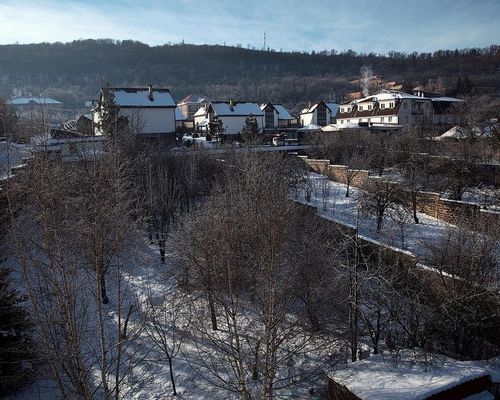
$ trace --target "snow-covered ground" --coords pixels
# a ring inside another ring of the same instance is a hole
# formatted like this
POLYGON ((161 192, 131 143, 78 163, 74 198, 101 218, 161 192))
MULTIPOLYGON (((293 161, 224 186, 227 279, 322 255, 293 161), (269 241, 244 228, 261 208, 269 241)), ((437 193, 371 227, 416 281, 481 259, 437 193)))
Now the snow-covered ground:
POLYGON ((392 219, 388 214, 384 218, 383 225, 380 232, 376 232, 376 216, 363 214, 358 207, 359 199, 363 192, 359 188, 351 187, 349 197, 345 196, 347 188, 345 184, 332 181, 322 175, 310 172, 308 176, 312 186, 311 201, 307 202, 304 191, 299 195, 299 202, 316 206, 320 216, 354 227, 358 227, 360 235, 375 241, 413 253, 421 263, 428 263, 432 260, 431 248, 439 247, 440 242, 449 229, 456 229, 456 226, 422 213, 418 213, 419 224, 415 224, 410 211, 401 206, 397 206, 395 210, 386 212, 397 215, 392 219))
MULTIPOLYGON (((173 398, 198 400, 205 399, 229 400, 235 398, 235 394, 216 386, 210 382, 211 376, 206 369, 207 365, 202 357, 214 357, 215 355, 210 343, 194 328, 188 328, 187 334, 178 354, 173 361, 178 397, 173 396, 169 373, 168 363, 149 337, 140 327, 142 320, 140 311, 134 311, 130 317, 129 332, 140 332, 138 337, 127 348, 126 353, 134 365, 131 372, 127 374, 123 398, 142 400, 156 400, 173 398)), ((173 255, 167 253, 167 264, 160 263, 157 245, 149 243, 146 239, 139 238, 129 257, 123 281, 124 295, 123 309, 127 310, 128 304, 144 305, 147 298, 158 298, 165 295, 168 300, 179 295, 180 290, 177 286, 174 276, 176 261, 173 255)), ((291 370, 309 369, 320 366, 326 367, 326 362, 332 362, 332 354, 338 353, 341 344, 326 336, 322 339, 327 346, 315 346, 312 352, 307 346, 298 353, 291 370)), ((43 367, 34 381, 18 393, 7 398, 7 400, 60 400, 57 388, 43 367)), ((107 328, 111 330, 116 329, 116 289, 110 280, 107 285, 109 299, 107 328)), ((306 381, 294 387, 293 398, 309 399, 308 391, 311 386, 318 388, 325 382, 318 378, 316 382, 306 381)), ((206 308, 205 298, 195 300, 193 308, 206 308)), ((13 279, 19 286, 21 280, 19 272, 13 272, 13 279)), ((16 268, 16 261, 12 257, 5 263, 12 268, 16 268)), ((97 351, 97 329, 95 329, 95 345, 97 351)), ((290 392, 286 389, 280 393, 290 396, 290 392)), ((209 362, 217 365, 218 359, 209 362)), ((195 309, 192 315, 197 315, 195 309)))
POLYGON ((10 174, 9 168, 21 165, 24 162, 21 160, 29 155, 29 150, 28 145, 20 144, 10 143, 6 141, 0 141, 0 179, 4 179, 6 177, 10 174))

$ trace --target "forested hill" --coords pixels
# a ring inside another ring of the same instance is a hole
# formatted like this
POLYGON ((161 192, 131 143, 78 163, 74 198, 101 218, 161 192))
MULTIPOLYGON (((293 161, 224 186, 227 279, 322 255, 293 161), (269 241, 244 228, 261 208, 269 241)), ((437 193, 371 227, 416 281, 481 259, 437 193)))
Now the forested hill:
POLYGON ((358 78, 362 65, 370 66, 374 74, 382 76, 386 80, 404 81, 410 84, 425 83, 430 79, 442 78, 448 92, 453 92, 458 77, 468 76, 474 86, 500 89, 500 46, 479 49, 449 50, 432 53, 417 53, 407 54, 391 52, 385 56, 370 54, 358 54, 352 51, 341 52, 327 51, 316 53, 261 51, 235 47, 179 44, 175 45, 151 46, 135 41, 84 40, 67 43, 47 43, 23 45, 0 45, 0 95, 7 96, 18 94, 48 95, 60 99, 69 107, 81 106, 84 100, 96 97, 99 87, 106 82, 116 85, 138 86, 150 83, 170 88, 176 100, 191 92, 200 92, 215 98, 255 99, 260 101, 269 100, 292 104, 323 98, 338 100, 347 92, 359 89, 350 80, 358 78))

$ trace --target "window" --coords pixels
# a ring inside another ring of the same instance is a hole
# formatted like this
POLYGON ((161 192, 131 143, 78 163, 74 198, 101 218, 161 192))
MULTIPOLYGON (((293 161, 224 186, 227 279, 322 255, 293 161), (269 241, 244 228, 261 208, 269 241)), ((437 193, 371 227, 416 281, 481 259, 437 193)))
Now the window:
POLYGON ((347 123, 350 123, 350 120, 348 118, 347 123))
POLYGON ((363 110, 363 106, 359 106, 359 110, 362 111, 363 110))
POLYGON ((381 117, 381 122, 384 122, 384 117, 381 117))
POLYGON ((406 122, 409 122, 409 118, 410 117, 406 116, 406 122))
POLYGON ((388 117, 388 121, 391 122, 392 122, 392 117, 388 117))
POLYGON ((265 114, 265 127, 268 128, 273 128, 274 126, 274 111, 266 111, 265 114))
POLYGON ((368 123, 371 123, 371 118, 368 118, 368 123))
POLYGON ((340 123, 343 124, 344 122, 344 120, 340 120, 340 123))
POLYGON ((389 108, 393 108, 394 107, 394 103, 392 102, 390 103, 389 104, 389 108))
POLYGON ((403 102, 403 107, 406 109, 408 105, 406 101, 403 102))
POLYGON ((346 112, 344 110, 346 109, 342 108, 340 110, 341 114, 342 113, 346 112))
POLYGON ((385 108, 385 104, 383 103, 381 103, 380 106, 381 109, 384 109, 385 108))
POLYGON ((322 106, 324 107, 318 107, 317 110, 317 125, 321 126, 325 126, 327 125, 326 118, 326 107, 322 106))
POLYGON ((368 105, 368 110, 371 110, 372 109, 372 105, 368 105))

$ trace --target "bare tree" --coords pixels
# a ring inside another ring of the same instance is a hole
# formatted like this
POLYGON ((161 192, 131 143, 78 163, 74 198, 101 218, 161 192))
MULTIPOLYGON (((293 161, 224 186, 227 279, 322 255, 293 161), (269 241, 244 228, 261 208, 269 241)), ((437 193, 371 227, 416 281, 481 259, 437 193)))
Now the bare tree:
POLYGON ((191 315, 188 297, 180 292, 175 292, 171 294, 163 294, 158 297, 154 297, 151 292, 142 307, 144 331, 164 357, 160 359, 168 362, 170 380, 172 385, 173 396, 177 395, 174 373, 173 361, 179 352, 188 332, 188 329, 191 322, 191 315))

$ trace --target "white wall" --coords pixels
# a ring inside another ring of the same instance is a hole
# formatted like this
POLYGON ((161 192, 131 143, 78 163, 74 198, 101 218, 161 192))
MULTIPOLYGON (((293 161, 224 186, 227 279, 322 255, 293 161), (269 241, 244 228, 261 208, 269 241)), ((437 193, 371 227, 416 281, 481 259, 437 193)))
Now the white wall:
MULTIPOLYGON (((245 125, 245 123, 247 116, 222 116, 218 118, 223 121, 222 122, 224 130, 223 134, 235 134, 242 133, 242 130, 245 125)), ((262 129, 264 122, 264 116, 253 116, 256 118, 259 129, 262 129)))
POLYGON ((303 114, 300 115, 300 120, 302 125, 305 126, 313 124, 316 124, 316 113, 314 112, 311 113, 303 114))
MULTIPOLYGON (((122 107, 120 110, 120 115, 129 118, 129 126, 141 134, 152 134, 171 133, 175 132, 176 125, 175 116, 175 108, 128 108, 122 107)), ((96 129, 96 135, 100 135, 103 133, 97 129, 100 118, 100 114, 96 112, 93 115, 94 122, 96 129)))
POLYGON ((142 134, 147 134, 170 133, 175 132, 176 123, 175 122, 175 108, 120 108, 120 114, 129 118, 129 122, 134 125, 138 125, 138 131, 142 134))

